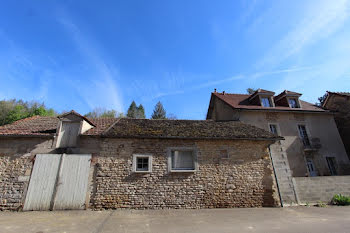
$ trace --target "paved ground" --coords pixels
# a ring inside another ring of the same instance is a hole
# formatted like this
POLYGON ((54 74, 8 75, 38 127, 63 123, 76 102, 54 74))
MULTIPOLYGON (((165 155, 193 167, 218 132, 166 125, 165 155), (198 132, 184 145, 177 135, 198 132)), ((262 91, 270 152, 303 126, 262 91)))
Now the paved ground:
POLYGON ((208 232, 212 233, 221 232, 264 232, 268 233, 279 232, 332 233, 350 233, 350 207, 291 207, 287 208, 262 208, 240 209, 215 209, 193 210, 126 210, 104 211, 68 211, 46 212, 0 212, 0 233, 24 232, 29 233, 64 232, 68 233, 73 232, 85 233, 120 232, 163 232, 199 232, 203 233, 208 232))

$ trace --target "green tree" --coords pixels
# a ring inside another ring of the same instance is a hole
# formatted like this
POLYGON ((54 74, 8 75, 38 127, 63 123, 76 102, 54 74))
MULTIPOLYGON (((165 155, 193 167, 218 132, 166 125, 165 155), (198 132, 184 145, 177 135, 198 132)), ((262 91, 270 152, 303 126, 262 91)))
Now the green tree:
POLYGON ((104 108, 95 108, 90 112, 84 115, 85 117, 92 118, 119 118, 123 117, 123 113, 119 113, 115 110, 108 110, 104 108))
POLYGON ((246 89, 246 90, 249 95, 250 93, 250 95, 254 93, 257 89, 249 88, 246 89))
POLYGON ((30 116, 30 115, 28 111, 25 107, 26 106, 20 105, 16 105, 7 115, 5 119, 5 124, 9 124, 21 119, 25 118, 30 116))
POLYGON ((13 99, 11 100, 4 100, 0 101, 0 125, 3 125, 13 123, 13 122, 18 120, 36 115, 45 116, 52 116, 56 115, 56 112, 52 109, 46 108, 46 106, 42 103, 41 103, 34 101, 30 102, 26 102, 22 100, 17 100, 13 99))
POLYGON ((318 98, 318 101, 320 101, 315 104, 318 106, 322 106, 328 95, 328 93, 325 93, 324 95, 318 98))
POLYGON ((145 114, 145 110, 142 104, 141 104, 137 107, 137 111, 136 118, 140 119, 144 119, 146 118, 145 114))
POLYGON ((151 118, 154 119, 166 119, 166 112, 161 102, 159 101, 155 106, 153 113, 151 118))
POLYGON ((129 107, 127 113, 127 117, 130 118, 137 118, 137 111, 138 109, 136 105, 135 101, 132 101, 132 102, 129 107))

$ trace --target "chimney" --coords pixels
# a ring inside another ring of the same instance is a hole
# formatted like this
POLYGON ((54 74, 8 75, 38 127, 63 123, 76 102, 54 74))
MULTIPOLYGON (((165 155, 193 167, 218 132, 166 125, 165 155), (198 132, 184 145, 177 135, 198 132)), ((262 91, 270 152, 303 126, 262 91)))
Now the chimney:
POLYGON ((214 87, 214 93, 218 92, 217 91, 216 87, 215 89, 214 87))
POLYGON ((225 95, 225 91, 223 91, 222 94, 225 95))

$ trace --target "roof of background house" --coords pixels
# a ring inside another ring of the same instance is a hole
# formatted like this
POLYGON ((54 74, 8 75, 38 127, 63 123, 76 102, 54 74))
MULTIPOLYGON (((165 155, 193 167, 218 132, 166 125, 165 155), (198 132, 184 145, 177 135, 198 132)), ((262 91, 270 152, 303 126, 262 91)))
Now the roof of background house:
POLYGON ((327 91, 328 93, 333 94, 341 95, 346 96, 350 96, 350 92, 333 92, 327 91))
MULTIPOLYGON (((57 117, 34 116, 23 119, 19 120, 11 124, 3 125, 5 126, 0 126, 0 136, 51 136, 56 133, 57 128, 59 120, 57 117)), ((95 127, 85 132, 84 135, 98 135, 100 134, 116 121, 116 118, 92 118, 88 120, 97 127, 95 127)))
POLYGON ((326 98, 323 103, 322 106, 323 107, 327 109, 327 106, 326 106, 328 103, 329 99, 331 95, 335 95, 348 97, 350 96, 350 92, 333 92, 327 91, 327 95, 326 98))
POLYGON ((107 137, 128 138, 167 138, 190 139, 248 139, 277 140, 282 138, 267 131, 248 124, 236 121, 218 122, 210 120, 160 120, 138 119, 134 119, 122 118, 102 135, 107 137))
MULTIPOLYGON (((303 111, 318 112, 327 112, 327 111, 313 104, 300 100, 301 104, 301 108, 292 108, 284 106, 266 107, 255 105, 250 104, 249 100, 248 100, 251 95, 247 94, 234 94, 213 92, 212 95, 213 96, 217 97, 232 107, 237 109, 258 110, 262 110, 267 111, 265 110, 274 111, 288 111, 299 112, 303 111)), ((299 93, 292 92, 292 93, 299 94, 299 93)))

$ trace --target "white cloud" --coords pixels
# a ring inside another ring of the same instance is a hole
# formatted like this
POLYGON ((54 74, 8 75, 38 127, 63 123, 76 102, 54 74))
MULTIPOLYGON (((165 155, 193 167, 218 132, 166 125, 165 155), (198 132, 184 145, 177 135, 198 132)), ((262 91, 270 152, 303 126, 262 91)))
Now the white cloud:
POLYGON ((320 1, 312 1, 304 7, 304 11, 297 24, 288 31, 279 41, 257 64, 257 68, 265 67, 267 66, 274 67, 292 56, 301 52, 308 46, 319 40, 328 36, 334 33, 343 26, 345 22, 349 17, 349 0, 341 0, 333 1, 324 0, 320 1))
POLYGON ((80 95, 89 106, 90 108, 103 107, 110 109, 114 109, 120 112, 123 112, 123 106, 121 92, 117 84, 115 79, 118 75, 118 72, 114 65, 110 65, 105 57, 103 57, 94 44, 89 38, 87 34, 83 34, 79 28, 68 15, 66 11, 61 11, 57 18, 59 23, 64 27, 80 52, 88 63, 88 70, 93 72, 85 76, 83 80, 73 81, 73 84, 80 95))

